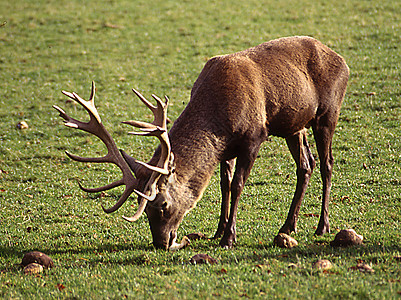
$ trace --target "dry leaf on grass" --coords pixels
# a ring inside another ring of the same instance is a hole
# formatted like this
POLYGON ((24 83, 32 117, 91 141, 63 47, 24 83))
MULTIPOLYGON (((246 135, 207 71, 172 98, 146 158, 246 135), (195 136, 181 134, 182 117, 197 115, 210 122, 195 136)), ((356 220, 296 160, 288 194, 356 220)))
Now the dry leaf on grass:
POLYGON ((374 273, 374 271, 372 267, 367 264, 363 263, 358 263, 357 265, 349 268, 349 269, 354 270, 359 270, 360 272, 369 273, 374 273))
POLYGON ((187 239, 188 237, 189 239, 195 241, 193 240, 206 239, 208 238, 202 233, 193 233, 186 235, 187 239))
POLYGON ((215 259, 211 257, 207 254, 195 254, 190 260, 191 263, 194 264, 203 264, 207 263, 212 264, 216 264, 218 261, 215 259))

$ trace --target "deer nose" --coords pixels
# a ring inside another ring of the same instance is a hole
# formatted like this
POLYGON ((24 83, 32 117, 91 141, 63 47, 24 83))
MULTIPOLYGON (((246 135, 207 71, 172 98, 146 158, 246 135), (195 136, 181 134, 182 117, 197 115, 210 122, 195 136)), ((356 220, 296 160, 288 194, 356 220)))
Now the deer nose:
POLYGON ((167 250, 169 247, 168 243, 159 242, 155 242, 154 240, 153 245, 154 247, 158 249, 162 249, 167 250))

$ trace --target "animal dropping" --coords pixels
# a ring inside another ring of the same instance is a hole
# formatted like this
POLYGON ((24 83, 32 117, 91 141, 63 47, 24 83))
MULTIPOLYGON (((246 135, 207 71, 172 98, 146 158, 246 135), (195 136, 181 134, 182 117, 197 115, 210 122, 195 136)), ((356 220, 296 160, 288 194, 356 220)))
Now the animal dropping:
POLYGON ((315 262, 312 266, 314 269, 325 270, 331 269, 333 267, 332 263, 328 260, 327 259, 323 259, 315 262))
POLYGON ((352 270, 357 270, 364 273, 373 273, 375 272, 373 268, 369 265, 365 263, 361 262, 359 263, 355 266, 350 268, 352 270))
POLYGON ((297 166, 297 184, 287 218, 279 232, 287 234, 295 231, 301 203, 316 162, 307 141, 307 128, 312 128, 320 163, 320 171, 323 185, 321 213, 315 234, 320 235, 330 232, 328 210, 333 165, 332 140, 348 82, 349 70, 344 59, 332 50, 315 39, 308 37, 288 37, 270 41, 237 53, 213 57, 207 62, 193 86, 189 103, 167 133, 167 116, 168 98, 161 99, 153 94, 156 105, 151 104, 139 91, 132 90, 152 113, 155 119, 150 123, 133 120, 122 122, 140 129, 130 134, 156 137, 161 142, 148 163, 140 162, 118 148, 114 140, 104 126, 94 103, 95 87, 93 82, 89 101, 85 100, 75 93, 63 91, 64 95, 83 106, 90 116, 89 122, 85 123, 72 118, 57 106, 53 106, 64 120, 67 127, 82 130, 100 138, 107 148, 107 155, 98 158, 82 157, 66 152, 67 156, 76 161, 83 162, 112 163, 118 166, 123 174, 121 179, 97 188, 80 187, 87 192, 100 192, 120 186, 126 186, 118 201, 110 208, 101 207, 108 214, 119 209, 133 192, 138 195, 138 208, 132 217, 123 217, 128 221, 136 221, 145 212, 149 221, 155 248, 176 249, 177 230, 184 217, 202 197, 216 167, 220 164, 222 198, 220 219, 214 238, 221 238, 219 245, 230 249, 236 239, 236 219, 238 205, 241 194, 261 146, 271 136, 278 136, 285 139, 297 166))
POLYGON ((360 245, 363 243, 363 236, 356 233, 355 230, 351 229, 345 229, 337 233, 333 241, 329 242, 332 247, 347 247, 351 246, 360 245))
POLYGON ((54 267, 54 263, 52 259, 47 255, 41 252, 37 251, 31 251, 33 252, 26 253, 23 257, 21 264, 22 266, 26 266, 32 263, 36 263, 39 264, 45 268, 50 268, 54 267))
POLYGON ((31 263, 26 266, 25 267, 23 271, 25 275, 31 275, 38 274, 44 271, 43 266, 37 263, 31 263))
POLYGON ((292 248, 298 246, 298 242, 295 239, 288 235, 284 233, 279 233, 274 239, 273 244, 281 248, 292 248))

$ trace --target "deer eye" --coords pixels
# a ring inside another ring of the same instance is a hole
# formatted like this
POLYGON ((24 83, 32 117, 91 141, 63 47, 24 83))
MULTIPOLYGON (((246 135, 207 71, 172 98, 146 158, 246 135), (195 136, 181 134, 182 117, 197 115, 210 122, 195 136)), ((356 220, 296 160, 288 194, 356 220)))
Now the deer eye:
POLYGON ((165 201, 161 206, 161 212, 162 216, 167 217, 169 215, 168 208, 169 206, 167 201, 165 201))
POLYGON ((159 179, 158 184, 158 189, 161 190, 165 190, 166 188, 166 186, 168 182, 168 176, 163 176, 159 179))

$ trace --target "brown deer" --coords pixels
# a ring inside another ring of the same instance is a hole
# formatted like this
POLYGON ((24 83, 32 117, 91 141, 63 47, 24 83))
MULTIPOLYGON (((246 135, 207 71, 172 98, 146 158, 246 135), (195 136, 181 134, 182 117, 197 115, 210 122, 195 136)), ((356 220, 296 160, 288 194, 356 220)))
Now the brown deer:
POLYGON ((155 247, 167 249, 177 249, 185 245, 185 238, 180 244, 176 243, 177 230, 185 214, 192 209, 201 197, 216 167, 220 162, 222 199, 221 214, 215 238, 222 236, 220 246, 232 247, 236 237, 236 218, 239 199, 261 145, 270 135, 284 137, 297 166, 297 179, 296 188, 288 216, 280 232, 289 233, 295 231, 299 211, 315 162, 306 140, 306 129, 312 127, 319 157, 323 189, 321 214, 316 234, 320 235, 329 232, 328 206, 333 164, 332 147, 332 138, 338 119, 349 75, 349 70, 343 58, 315 39, 308 37, 289 37, 271 41, 237 53, 212 58, 206 64, 192 88, 190 101, 167 134, 166 120, 168 97, 163 101, 153 94, 158 106, 154 106, 137 91, 132 90, 154 114, 154 122, 127 121, 123 123, 140 128, 141 132, 132 133, 157 137, 161 143, 148 163, 139 162, 118 148, 110 135, 106 130, 94 105, 95 88, 93 83, 90 101, 85 101, 76 94, 63 91, 65 95, 80 103, 90 114, 90 122, 83 123, 68 116, 61 108, 54 106, 65 120, 66 126, 86 131, 100 138, 107 145, 108 155, 98 158, 85 158, 66 153, 70 158, 83 162, 115 163, 123 173, 122 179, 102 187, 92 189, 81 187, 86 192, 97 192, 106 190, 125 184, 125 191, 113 207, 103 210, 107 213, 116 211, 134 191, 138 196, 138 209, 133 217, 123 217, 129 221, 136 221, 145 210, 149 221, 155 247))

